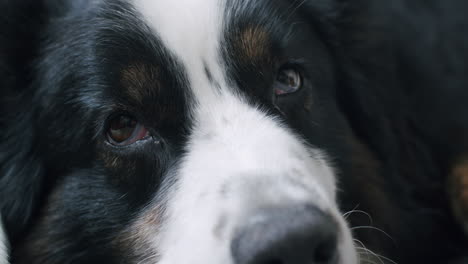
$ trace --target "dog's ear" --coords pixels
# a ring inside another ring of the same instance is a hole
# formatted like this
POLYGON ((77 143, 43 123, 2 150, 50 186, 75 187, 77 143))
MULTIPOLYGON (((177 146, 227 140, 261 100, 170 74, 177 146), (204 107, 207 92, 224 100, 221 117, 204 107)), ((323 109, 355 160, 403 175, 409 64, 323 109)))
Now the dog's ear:
POLYGON ((3 220, 4 227, 11 242, 24 230, 38 202, 42 185, 43 167, 39 155, 35 151, 35 143, 33 97, 30 87, 33 76, 32 69, 32 63, 38 51, 38 41, 42 18, 42 1, 24 0, 26 1, 0 1, 0 9, 3 13, 0 17, 0 216, 3 220))
POLYGON ((33 121, 31 117, 31 113, 25 113, 9 119, 1 124, 2 132, 0 139, 0 208, 7 234, 12 241, 20 234, 26 226, 40 198, 40 191, 42 187, 43 168, 40 158, 34 149, 34 131, 31 125, 33 121))

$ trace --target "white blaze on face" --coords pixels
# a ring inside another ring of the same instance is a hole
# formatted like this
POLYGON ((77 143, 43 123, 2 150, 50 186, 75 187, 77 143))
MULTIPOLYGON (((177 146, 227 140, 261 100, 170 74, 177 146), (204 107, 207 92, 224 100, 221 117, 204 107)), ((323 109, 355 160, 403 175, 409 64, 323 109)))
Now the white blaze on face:
POLYGON ((3 226, 1 219, 1 214, 0 216, 0 264, 6 264, 8 263, 7 244, 6 235, 4 231, 3 226))
POLYGON ((230 244, 235 229, 258 208, 268 206, 282 206, 310 203, 337 217, 344 234, 339 247, 345 255, 346 263, 355 263, 355 257, 349 231, 336 208, 334 174, 319 151, 310 148, 277 120, 248 104, 233 92, 235 87, 229 87, 225 67, 220 54, 225 3, 221 0, 133 0, 135 6, 166 47, 184 65, 196 103, 193 111, 194 127, 177 175, 177 183, 168 199, 166 214, 159 233, 154 235, 153 245, 161 257, 159 264, 187 263, 202 264, 232 263, 230 244), (215 87, 205 75, 206 66, 220 87, 215 87))

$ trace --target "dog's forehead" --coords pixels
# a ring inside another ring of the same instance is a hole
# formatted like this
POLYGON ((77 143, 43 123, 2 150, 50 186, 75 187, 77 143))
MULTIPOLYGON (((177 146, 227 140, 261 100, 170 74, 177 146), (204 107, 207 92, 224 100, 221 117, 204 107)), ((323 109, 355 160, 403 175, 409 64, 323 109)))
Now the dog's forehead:
POLYGON ((212 85, 208 85, 207 81, 214 78, 222 87, 225 80, 222 64, 220 60, 220 41, 223 29, 223 18, 225 7, 225 0, 189 0, 167 1, 141 0, 134 0, 135 9, 143 15, 143 20, 153 31, 158 36, 162 43, 184 67, 188 76, 191 86, 197 98, 206 98, 213 93, 213 89, 212 85))
POLYGON ((172 51, 179 55, 183 55, 195 51, 207 50, 210 40, 216 40, 219 35, 224 11, 224 0, 190 0, 168 1, 138 0, 133 0, 135 7, 144 17, 144 19, 148 24, 162 39, 165 44, 172 49, 172 51), (191 41, 188 43, 184 41, 191 41))

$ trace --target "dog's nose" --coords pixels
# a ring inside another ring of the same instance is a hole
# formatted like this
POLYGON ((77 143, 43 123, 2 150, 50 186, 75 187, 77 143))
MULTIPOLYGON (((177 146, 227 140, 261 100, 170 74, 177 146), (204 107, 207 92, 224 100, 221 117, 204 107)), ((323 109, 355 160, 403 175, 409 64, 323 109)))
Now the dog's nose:
POLYGON ((239 230, 233 240, 231 245, 231 249, 235 264, 333 264, 338 262, 338 252, 337 248, 338 236, 338 225, 332 216, 312 206, 296 206, 282 209, 268 209, 260 211, 251 218, 246 221, 249 223, 239 230))

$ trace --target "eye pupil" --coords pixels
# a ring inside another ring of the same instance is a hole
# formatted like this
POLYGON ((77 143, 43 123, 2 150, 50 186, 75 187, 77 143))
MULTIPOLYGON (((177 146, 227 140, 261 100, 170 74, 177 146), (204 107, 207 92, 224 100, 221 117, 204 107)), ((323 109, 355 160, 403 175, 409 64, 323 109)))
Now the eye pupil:
POLYGON ((277 76, 275 91, 276 95, 281 95, 286 94, 293 93, 299 90, 302 86, 302 78, 300 74, 296 69, 292 68, 285 68, 280 70, 277 76))
POLYGON ((279 76, 278 79, 279 81, 292 87, 296 86, 298 81, 296 77, 297 76, 292 70, 288 70, 286 71, 282 71, 279 76))
POLYGON ((122 115, 121 115, 114 118, 110 121, 109 126, 108 135, 111 140, 117 143, 121 143, 131 138, 135 131, 138 125, 138 122, 133 118, 128 116, 122 115))

